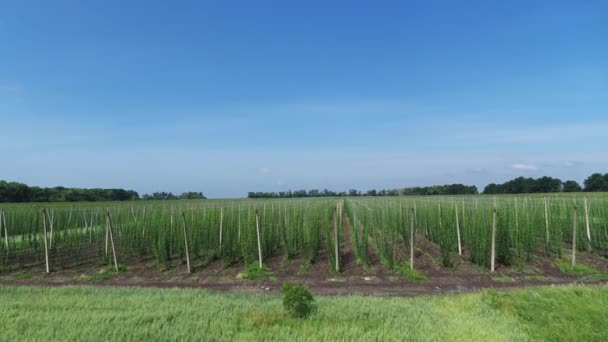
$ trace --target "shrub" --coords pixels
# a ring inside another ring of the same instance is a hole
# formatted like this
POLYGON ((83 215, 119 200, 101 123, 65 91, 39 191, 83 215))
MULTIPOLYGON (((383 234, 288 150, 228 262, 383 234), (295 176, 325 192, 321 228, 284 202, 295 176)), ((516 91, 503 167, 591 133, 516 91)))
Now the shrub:
POLYGON ((300 318, 304 318, 310 315, 316 308, 313 296, 306 286, 298 284, 294 284, 287 282, 283 284, 281 292, 284 309, 293 317, 300 318))
POLYGON ((255 263, 248 264, 245 271, 238 274, 236 279, 250 280, 254 281, 271 280, 275 279, 271 271, 264 267, 260 267, 258 263, 254 262, 255 263))
POLYGON ((426 276, 420 271, 415 269, 411 269, 409 263, 403 263, 397 266, 396 271, 402 275, 406 280, 415 281, 425 280, 426 276))

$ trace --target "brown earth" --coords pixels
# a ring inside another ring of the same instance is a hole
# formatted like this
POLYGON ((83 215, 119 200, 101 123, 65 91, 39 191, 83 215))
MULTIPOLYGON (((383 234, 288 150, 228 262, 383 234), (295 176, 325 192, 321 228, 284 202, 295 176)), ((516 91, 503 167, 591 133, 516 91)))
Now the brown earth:
MULTIPOLYGON (((242 263, 229 264, 219 260, 193 260, 193 274, 187 274, 185 261, 175 260, 167 269, 161 270, 153 257, 144 258, 134 257, 125 259, 126 271, 115 274, 100 274, 108 267, 94 258, 63 269, 55 269, 49 274, 44 274, 44 264, 40 262, 21 268, 0 273, 0 285, 68 286, 74 285, 156 287, 165 288, 173 287, 202 288, 217 291, 230 291, 262 293, 279 291, 283 281, 294 281, 306 284, 314 293, 324 295, 348 295, 352 294, 402 296, 469 292, 487 288, 501 289, 543 285, 582 283, 602 283, 606 277, 579 278, 573 274, 561 272, 553 260, 542 256, 540 252, 521 268, 498 265, 496 272, 492 273, 468 261, 466 248, 462 256, 453 256, 454 267, 448 269, 442 265, 439 247, 429 241, 420 234, 416 237, 415 268, 426 276, 424 280, 408 280, 397 272, 389 270, 382 266, 377 252, 370 241, 369 253, 370 265, 359 265, 353 250, 348 218, 344 216, 344 238, 340 247, 341 272, 337 273, 331 269, 327 246, 323 246, 315 263, 305 268, 303 256, 297 255, 291 260, 286 260, 280 251, 263 262, 273 274, 264 281, 251 281, 239 279, 239 274, 246 269, 242 263)), ((577 253, 577 259, 580 263, 593 267, 604 275, 608 268, 608 259, 600 254, 588 252, 577 253)), ((409 261, 409 246, 400 241, 396 255, 398 262, 409 261)), ((569 252, 564 248, 565 256, 569 252)))

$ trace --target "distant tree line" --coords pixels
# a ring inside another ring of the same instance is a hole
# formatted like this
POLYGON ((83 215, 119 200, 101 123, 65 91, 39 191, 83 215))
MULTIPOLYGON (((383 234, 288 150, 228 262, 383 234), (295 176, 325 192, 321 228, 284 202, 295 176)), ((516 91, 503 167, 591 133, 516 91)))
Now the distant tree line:
MULTIPOLYGON (((44 202, 87 202, 110 201, 122 201, 139 200, 140 196, 136 191, 120 189, 106 189, 92 188, 94 189, 56 187, 46 188, 34 186, 29 186, 25 184, 16 182, 7 182, 0 179, 0 203, 44 202)), ((200 199, 206 199, 202 192, 185 192, 178 196, 174 195, 170 192, 157 192, 150 195, 143 195, 142 199, 147 200, 200 199)))
MULTIPOLYGON (((118 201, 139 200, 140 196, 136 191, 120 189, 105 189, 95 188, 91 189, 58 187, 46 188, 31 186, 21 183, 0 180, 0 203, 39 202, 75 202, 118 201)), ((557 178, 548 177, 534 178, 519 177, 501 184, 490 183, 484 189, 482 194, 511 194, 534 193, 569 192, 598 192, 603 191, 608 193, 608 174, 595 173, 584 180, 583 187, 573 180, 563 181, 557 178)), ((284 198, 366 196, 435 195, 457 195, 478 194, 476 186, 469 186, 461 184, 449 184, 424 187, 414 187, 395 189, 370 190, 363 192, 356 189, 351 189, 347 192, 336 192, 326 189, 320 190, 316 189, 279 192, 248 192, 248 198, 284 198)), ((143 195, 141 199, 150 200, 206 199, 202 192, 185 192, 178 196, 170 192, 154 192, 156 193, 143 195)))
POLYGON ((336 192, 325 189, 321 191, 316 189, 311 190, 302 190, 279 192, 248 192, 248 198, 293 198, 316 197, 335 197, 346 196, 346 192, 336 192))
POLYGON ((469 186, 461 184, 450 184, 448 185, 437 185, 425 187, 418 187, 404 188, 399 190, 399 195, 457 195, 478 194, 478 190, 476 186, 469 186))
POLYGON ((206 199, 202 192, 185 192, 178 196, 170 192, 156 192, 151 195, 145 193, 142 198, 144 200, 168 200, 189 199, 206 199))
POLYGON ((452 184, 450 185, 440 185, 425 187, 417 187, 398 189, 388 189, 376 190, 374 189, 363 192, 356 189, 351 189, 347 192, 335 192, 327 189, 321 190, 314 189, 312 190, 303 190, 280 192, 248 192, 248 198, 291 198, 314 197, 338 197, 349 196, 353 197, 362 196, 388 196, 411 195, 448 195, 477 194, 478 192, 476 186, 468 186, 460 184, 452 184))
POLYGON ((91 189, 58 187, 46 188, 31 186, 22 183, 14 182, 7 182, 0 179, 0 202, 9 202, 13 203, 28 202, 61 202, 100 201, 119 201, 134 200, 139 198, 138 193, 132 190, 116 189, 99 189, 97 188, 91 189))
POLYGON ((519 177, 501 184, 491 183, 484 188, 483 194, 510 194, 533 193, 568 192, 579 192, 583 191, 587 192, 608 191, 608 174, 595 173, 584 180, 584 188, 579 185, 576 181, 572 180, 563 181, 559 179, 545 176, 537 179, 531 178, 519 177))

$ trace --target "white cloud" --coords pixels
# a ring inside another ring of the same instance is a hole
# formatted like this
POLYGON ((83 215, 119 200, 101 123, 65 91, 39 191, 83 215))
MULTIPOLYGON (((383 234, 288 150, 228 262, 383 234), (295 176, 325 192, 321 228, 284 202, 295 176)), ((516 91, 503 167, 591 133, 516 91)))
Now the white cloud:
POLYGON ((515 163, 510 166, 512 170, 527 171, 537 171, 538 169, 538 167, 534 165, 528 164, 519 163, 515 163))

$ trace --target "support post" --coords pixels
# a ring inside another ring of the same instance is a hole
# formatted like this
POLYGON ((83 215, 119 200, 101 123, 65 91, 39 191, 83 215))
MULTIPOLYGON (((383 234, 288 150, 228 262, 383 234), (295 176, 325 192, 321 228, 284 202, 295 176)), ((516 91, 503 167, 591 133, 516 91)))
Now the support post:
POLYGON ((586 231, 588 239, 589 245, 590 247, 591 237, 590 226, 589 211, 589 207, 588 202, 586 196, 584 199, 585 221, 586 219, 586 231))
POLYGON ((188 241, 187 226, 185 212, 183 211, 182 210, 183 226, 184 242, 185 252, 187 267, 187 272, 191 274, 191 268, 189 254, 188 241))
POLYGON ((544 197, 544 216, 545 220, 546 236, 546 241, 547 249, 548 249, 550 241, 549 224, 548 210, 547 197, 544 197))
POLYGON ((119 270, 117 261, 117 257, 114 240, 113 237, 113 232, 112 221, 110 212, 109 207, 106 212, 107 228, 107 236, 109 236, 109 238, 112 250, 114 264, 116 272, 120 271, 119 270))
POLYGON ((414 219, 414 215, 415 211, 413 207, 411 210, 410 221, 410 267, 413 271, 414 267, 414 244, 415 234, 414 219))
POLYGON ((46 273, 48 274, 50 273, 49 258, 48 250, 47 233, 47 224, 46 215, 47 211, 46 209, 42 209, 43 229, 44 246, 45 254, 45 259, 46 273))
POLYGON ((572 248, 572 266, 573 268, 576 264, 576 248, 577 228, 577 223, 578 219, 577 218, 577 207, 578 206, 574 205, 573 210, 573 227, 572 248))
POLYGON ((339 272, 340 269, 339 264, 339 242, 338 225, 340 218, 340 202, 338 202, 336 206, 335 214, 336 212, 336 214, 334 222, 334 238, 335 260, 335 272, 339 272))
POLYGON ((106 214, 106 225, 105 244, 105 254, 107 257, 108 253, 110 236, 109 220, 108 219, 109 208, 108 211, 106 214))
POLYGON ((456 230, 457 230, 458 250, 459 256, 462 256, 462 246, 461 241, 460 226, 459 221, 458 206, 456 205, 454 206, 455 210, 456 230))
POLYGON ((53 241, 53 236, 54 218, 54 211, 51 211, 51 213, 49 216, 49 212, 47 209, 46 213, 47 219, 49 223, 50 228, 49 241, 49 249, 52 249, 53 241))
POLYGON ((222 247, 223 229, 223 205, 220 210, 220 218, 219 237, 219 250, 220 256, 221 258, 222 251, 222 247))
POLYGON ((8 235, 8 228, 6 222, 5 210, 3 208, 1 212, 2 216, 2 223, 4 228, 5 244, 7 252, 8 252, 9 248, 8 235))
POLYGON ((494 206, 493 211, 492 233, 491 242, 491 272, 494 272, 495 270, 496 247, 496 229, 497 211, 496 206, 494 206))
POLYGON ((261 243, 260 233, 259 220, 258 210, 256 208, 255 213, 256 228, 257 238, 258 255, 259 259, 259 267, 262 268, 263 268, 262 258, 261 243))

